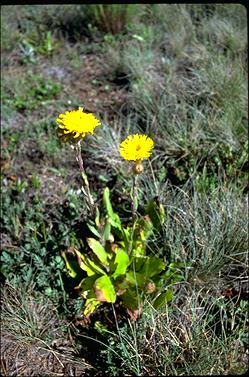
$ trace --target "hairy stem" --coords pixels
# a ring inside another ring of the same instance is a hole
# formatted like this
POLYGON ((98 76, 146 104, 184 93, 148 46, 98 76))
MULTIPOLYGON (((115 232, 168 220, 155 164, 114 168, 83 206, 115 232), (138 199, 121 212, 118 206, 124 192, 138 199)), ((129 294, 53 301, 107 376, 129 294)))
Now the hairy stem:
POLYGON ((81 153, 81 147, 80 140, 76 145, 76 149, 75 147, 76 153, 76 159, 79 165, 81 175, 84 183, 83 192, 85 196, 87 204, 92 216, 94 215, 95 211, 95 206, 93 198, 91 194, 88 179, 84 168, 83 161, 81 153))
POLYGON ((130 255, 132 248, 133 236, 134 234, 137 217, 138 198, 137 191, 137 176, 138 175, 134 174, 132 180, 132 195, 131 193, 132 199, 132 225, 131 236, 129 245, 128 254, 130 255))
POLYGON ((135 174, 133 175, 132 190, 132 221, 134 224, 135 220, 137 211, 138 202, 137 189, 137 175, 135 174))

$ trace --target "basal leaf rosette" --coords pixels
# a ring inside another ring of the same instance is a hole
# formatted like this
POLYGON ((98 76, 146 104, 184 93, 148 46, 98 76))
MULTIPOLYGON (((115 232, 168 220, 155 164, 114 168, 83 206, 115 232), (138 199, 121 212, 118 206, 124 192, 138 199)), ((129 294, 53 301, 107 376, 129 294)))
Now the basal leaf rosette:
POLYGON ((100 120, 99 120, 91 113, 86 113, 82 106, 77 110, 67 111, 63 114, 61 114, 57 117, 56 121, 59 125, 58 130, 58 136, 62 138, 62 140, 67 141, 69 140, 74 141, 78 141, 85 137, 88 133, 93 134, 95 128, 101 124, 100 120))
POLYGON ((123 158, 128 161, 135 161, 134 168, 134 173, 139 174, 143 172, 143 167, 141 161, 151 156, 152 150, 154 147, 154 142, 151 138, 146 135, 142 134, 134 134, 128 136, 120 145, 120 153, 123 158))

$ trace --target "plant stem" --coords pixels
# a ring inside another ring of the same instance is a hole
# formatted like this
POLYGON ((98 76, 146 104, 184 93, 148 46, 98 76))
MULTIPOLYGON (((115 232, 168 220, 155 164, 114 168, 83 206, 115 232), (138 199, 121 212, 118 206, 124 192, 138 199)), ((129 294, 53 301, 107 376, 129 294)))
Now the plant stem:
POLYGON ((137 175, 135 174, 133 175, 132 188, 132 221, 134 224, 136 215, 138 203, 137 190, 137 175))
POLYGON ((92 216, 94 215, 95 210, 95 206, 93 198, 91 194, 88 179, 84 168, 83 161, 81 153, 81 141, 79 141, 76 145, 76 149, 75 147, 76 153, 76 159, 79 165, 80 171, 84 184, 83 192, 86 198, 87 204, 92 216))
POLYGON ((132 180, 132 220, 132 226, 131 235, 128 252, 128 255, 130 255, 132 249, 133 237, 134 234, 137 217, 138 198, 137 191, 137 174, 134 174, 132 180))

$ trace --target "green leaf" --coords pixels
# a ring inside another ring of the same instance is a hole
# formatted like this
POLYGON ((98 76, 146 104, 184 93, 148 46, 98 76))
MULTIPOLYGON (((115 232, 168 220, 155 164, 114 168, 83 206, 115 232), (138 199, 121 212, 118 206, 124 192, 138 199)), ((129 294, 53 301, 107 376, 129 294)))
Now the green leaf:
POLYGON ((173 284, 177 283, 183 280, 184 280, 184 276, 179 274, 174 274, 171 278, 170 283, 173 284))
POLYGON ((166 272, 161 275, 161 278, 167 279, 169 284, 170 281, 170 284, 174 284, 183 280, 184 280, 184 276, 180 274, 177 270, 174 270, 168 269, 166 272))
POLYGON ((137 295, 136 289, 129 289, 121 296, 120 296, 124 305, 126 308, 134 310, 138 308, 139 306, 139 299, 137 295))
POLYGON ((135 271, 139 271, 143 266, 147 258, 146 256, 138 254, 134 255, 132 255, 132 259, 134 264, 135 271))
POLYGON ((101 334, 106 334, 110 333, 113 334, 108 330, 108 326, 106 325, 105 325, 99 321, 96 321, 94 324, 94 328, 101 334))
POLYGON ((98 207, 96 208, 96 212, 95 223, 98 228, 99 227, 100 221, 100 213, 98 207))
POLYGON ((115 257, 114 264, 118 265, 117 266, 112 276, 115 280, 118 276, 125 274, 127 268, 130 262, 130 260, 128 254, 123 250, 118 250, 115 257))
POLYGON ((109 221, 112 226, 120 230, 122 229, 121 224, 120 218, 119 218, 118 214, 114 213, 111 202, 110 201, 110 191, 108 187, 106 187, 104 191, 103 198, 104 204, 106 208, 109 217, 109 221))
POLYGON ((75 251, 78 257, 79 261, 80 268, 87 272, 87 276, 91 276, 97 273, 104 274, 105 274, 105 271, 102 269, 88 257, 80 253, 79 251, 75 249, 75 251))
POLYGON ((121 230, 121 224, 120 226, 119 222, 117 222, 115 218, 116 214, 113 215, 115 216, 111 217, 113 218, 109 217, 108 220, 112 227, 116 228, 120 230, 121 230))
POLYGON ((111 228, 111 225, 109 221, 107 219, 107 221, 104 228, 103 237, 105 241, 109 240, 111 228))
POLYGON ((142 229, 140 231, 140 237, 142 241, 143 241, 147 240, 152 233, 153 231, 153 225, 152 221, 151 221, 149 216, 145 216, 145 217, 141 219, 138 223, 139 225, 141 224, 142 229))
POLYGON ((112 218, 114 214, 112 206, 110 200, 110 191, 108 187, 107 186, 104 190, 103 198, 104 204, 106 208, 108 215, 112 218))
POLYGON ((75 278, 77 274, 76 270, 77 262, 76 260, 69 260, 67 257, 65 252, 60 253, 65 261, 66 267, 70 276, 73 278, 75 278))
POLYGON ((87 278, 82 279, 78 286, 74 288, 81 289, 82 291, 82 293, 90 291, 93 287, 96 280, 99 276, 100 275, 94 274, 94 275, 86 277, 87 278))
POLYGON ((88 237, 87 242, 89 246, 98 258, 103 265, 108 266, 108 260, 107 262, 108 255, 104 248, 99 241, 98 241, 93 238, 89 238, 88 237))
POLYGON ((99 238, 101 238, 101 236, 98 231, 95 227, 89 224, 87 224, 88 227, 93 234, 99 238))
POLYGON ((121 229, 123 238, 124 241, 126 246, 128 247, 130 242, 130 229, 129 227, 127 228, 123 228, 121 229))
POLYGON ((153 255, 148 257, 147 258, 141 270, 141 272, 143 272, 146 277, 150 278, 161 273, 165 268, 166 267, 166 263, 161 259, 153 255))
POLYGON ((145 247, 144 247, 142 242, 138 242, 136 243, 135 241, 136 245, 137 246, 133 247, 131 255, 133 256, 131 257, 139 257, 137 258, 145 256, 145 247))
POLYGON ((152 222, 154 227, 159 231, 161 231, 162 227, 163 222, 164 224, 165 218, 165 213, 163 205, 157 205, 157 204, 154 199, 150 200, 146 208, 145 213, 148 214, 152 222))
POLYGON ((84 306, 85 308, 83 314, 86 316, 88 316, 94 312, 101 304, 101 302, 94 298, 89 298, 91 299, 87 299, 84 306))
POLYGON ((161 224, 164 224, 165 220, 165 212, 164 207, 161 203, 159 206, 159 213, 161 224))
POLYGON ((170 269, 178 269, 186 267, 186 263, 184 262, 171 262, 168 267, 170 269))
POLYGON ((136 272, 132 271, 128 271, 126 274, 125 282, 130 286, 135 287, 143 287, 146 281, 146 280, 143 274, 136 272))
POLYGON ((134 208, 136 212, 138 208, 138 198, 137 197, 133 197, 134 208))
POLYGON ((110 279, 107 275, 106 275, 99 277, 95 282, 94 288, 97 300, 102 302, 103 301, 110 302, 114 303, 116 300, 116 293, 113 285, 110 279))
POLYGON ((161 293, 156 299, 154 302, 154 305, 155 309, 158 309, 164 306, 172 300, 173 296, 173 291, 170 287, 166 292, 161 293))
POLYGON ((173 284, 182 281, 184 278, 184 276, 181 269, 184 267, 188 266, 190 264, 183 262, 173 262, 168 265, 167 271, 162 274, 161 277, 168 280, 168 283, 173 284))

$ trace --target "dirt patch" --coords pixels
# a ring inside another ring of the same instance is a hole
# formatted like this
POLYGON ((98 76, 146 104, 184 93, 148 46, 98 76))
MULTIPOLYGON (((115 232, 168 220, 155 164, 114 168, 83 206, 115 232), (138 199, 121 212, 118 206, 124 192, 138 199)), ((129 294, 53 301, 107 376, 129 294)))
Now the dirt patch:
POLYGON ((79 104, 82 104, 86 110, 96 113, 105 112, 111 120, 115 114, 119 112, 121 107, 127 100, 128 93, 126 88, 119 85, 108 79, 105 66, 103 62, 105 58, 104 55, 96 54, 87 54, 79 56, 82 60, 82 68, 77 70, 72 70, 70 75, 67 76, 63 95, 67 97, 70 101, 70 98, 79 98, 79 104))

